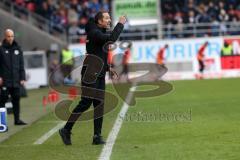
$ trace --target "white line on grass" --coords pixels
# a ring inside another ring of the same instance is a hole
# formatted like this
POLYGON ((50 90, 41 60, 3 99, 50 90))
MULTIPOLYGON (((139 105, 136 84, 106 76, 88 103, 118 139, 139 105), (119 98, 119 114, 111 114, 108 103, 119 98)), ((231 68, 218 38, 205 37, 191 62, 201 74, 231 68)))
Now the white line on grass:
POLYGON ((125 101, 120 112, 119 112, 118 116, 110 133, 107 139, 106 144, 105 144, 99 157, 98 160, 109 160, 111 155, 114 144, 116 140, 118 134, 122 125, 124 119, 129 107, 128 103, 131 101, 133 94, 136 89, 136 85, 132 85, 134 86, 128 91, 130 91, 127 96, 125 101))
POLYGON ((59 123, 53 128, 48 132, 41 137, 36 141, 32 144, 37 145, 43 144, 48 138, 49 138, 54 134, 61 128, 64 126, 65 122, 61 122, 59 123))
MULTIPOLYGON (((124 118, 127 112, 128 108, 129 107, 127 103, 129 103, 132 98, 133 93, 136 89, 136 85, 135 85, 130 89, 131 93, 130 91, 127 96, 125 101, 120 112, 117 119, 116 120, 113 128, 111 132, 108 137, 106 144, 103 149, 101 154, 99 158, 99 160, 107 160, 110 158, 113 146, 115 142, 117 136, 122 124, 124 118)), ((32 144, 37 145, 38 145, 42 144, 54 134, 61 128, 64 126, 65 122, 60 122, 53 128, 48 132, 41 137, 32 144)))

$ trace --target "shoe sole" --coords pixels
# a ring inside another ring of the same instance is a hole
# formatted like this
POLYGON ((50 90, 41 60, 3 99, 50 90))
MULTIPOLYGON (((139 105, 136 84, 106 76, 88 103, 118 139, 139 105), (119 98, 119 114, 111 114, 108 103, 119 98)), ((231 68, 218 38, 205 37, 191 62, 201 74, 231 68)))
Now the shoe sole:
POLYGON ((26 124, 15 124, 13 125, 23 126, 24 125, 28 125, 26 124))
POLYGON ((106 144, 106 142, 102 143, 97 143, 93 142, 92 145, 102 145, 106 144))

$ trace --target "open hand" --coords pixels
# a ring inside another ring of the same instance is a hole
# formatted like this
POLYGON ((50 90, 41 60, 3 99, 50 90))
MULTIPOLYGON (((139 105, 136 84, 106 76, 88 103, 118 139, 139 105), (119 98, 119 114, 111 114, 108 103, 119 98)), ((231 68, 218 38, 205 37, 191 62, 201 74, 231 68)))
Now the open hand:
POLYGON ((21 80, 20 83, 23 87, 25 84, 25 80, 21 80))
POLYGON ((119 19, 119 23, 124 24, 125 24, 127 20, 126 17, 127 16, 121 16, 119 19))

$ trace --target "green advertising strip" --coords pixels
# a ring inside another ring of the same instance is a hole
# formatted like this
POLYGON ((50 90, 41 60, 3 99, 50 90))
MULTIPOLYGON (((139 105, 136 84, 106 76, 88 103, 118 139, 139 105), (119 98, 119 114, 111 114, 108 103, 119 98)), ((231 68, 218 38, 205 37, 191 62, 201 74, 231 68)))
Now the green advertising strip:
POLYGON ((157 11, 158 7, 157 4, 157 0, 115 0, 114 3, 114 4, 115 17, 118 17, 122 15, 127 15, 127 17, 132 19, 147 18, 154 18, 158 17, 157 11))

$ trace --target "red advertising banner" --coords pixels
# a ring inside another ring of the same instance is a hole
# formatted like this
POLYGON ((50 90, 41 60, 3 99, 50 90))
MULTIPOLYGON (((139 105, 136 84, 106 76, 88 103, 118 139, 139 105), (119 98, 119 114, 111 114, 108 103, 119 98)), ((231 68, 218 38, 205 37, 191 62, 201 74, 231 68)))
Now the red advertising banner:
POLYGON ((240 69, 240 55, 237 55, 233 56, 222 56, 221 59, 221 67, 223 70, 230 69, 240 69))
POLYGON ((234 69, 240 69, 240 39, 238 38, 225 38, 224 41, 224 43, 228 43, 227 44, 232 46, 232 55, 224 56, 222 54, 221 59, 221 67, 223 70, 234 69))

